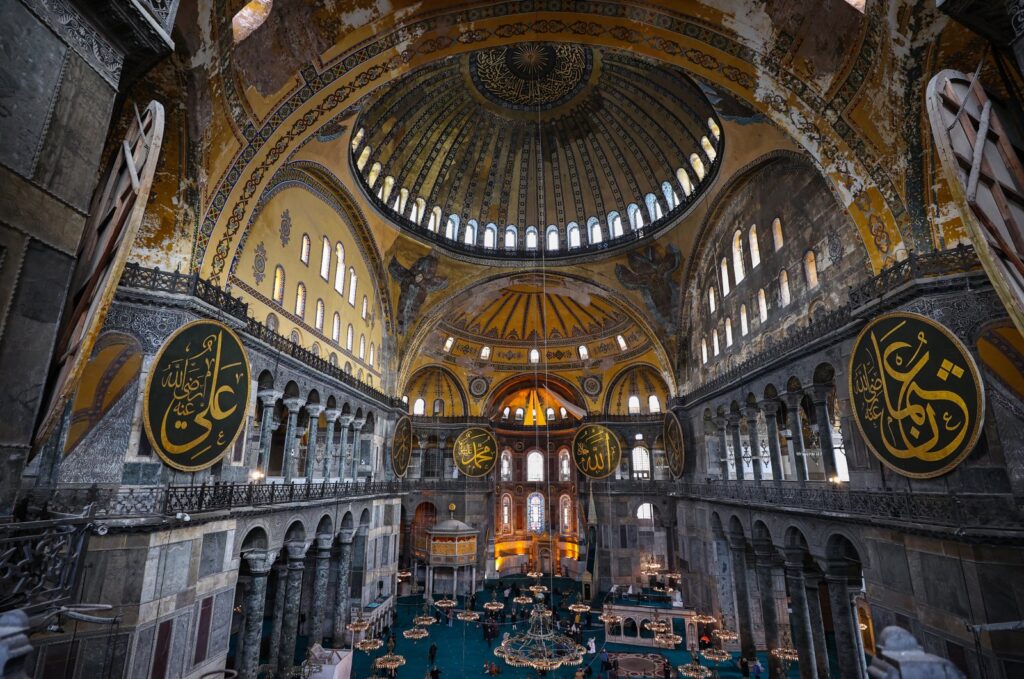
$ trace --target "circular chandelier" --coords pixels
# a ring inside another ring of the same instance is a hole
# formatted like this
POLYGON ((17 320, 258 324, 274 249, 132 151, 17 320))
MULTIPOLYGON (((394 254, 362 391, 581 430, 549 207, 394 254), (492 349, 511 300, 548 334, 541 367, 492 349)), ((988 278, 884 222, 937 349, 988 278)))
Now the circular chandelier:
POLYGON ((671 630, 670 624, 663 621, 658 617, 656 616, 654 620, 648 620, 643 622, 644 629, 654 632, 656 635, 666 633, 671 630))
POLYGON ((543 577, 544 573, 539 571, 531 571, 527 573, 527 577, 535 579, 538 579, 543 577))
POLYGON ((589 605, 583 603, 576 603, 569 605, 568 609, 572 612, 577 613, 585 613, 590 611, 592 609, 589 605))
POLYGON ((433 624, 438 621, 434 616, 430 614, 428 605, 424 602, 423 610, 423 614, 414 618, 413 621, 414 625, 422 627, 428 626, 433 624))
POLYGON ((428 631, 422 627, 414 627, 403 631, 403 636, 408 639, 415 640, 413 641, 420 640, 428 636, 428 631))
POLYGON ((657 561, 653 556, 647 556, 641 557, 640 568, 640 573, 645 576, 654 576, 660 574, 663 565, 657 561))
POLYGON ((714 663, 722 663, 731 660, 732 654, 724 650, 718 649, 706 649, 700 653, 707 661, 714 663))
POLYGON ((491 601, 484 603, 484 609, 490 612, 496 612, 500 611, 504 608, 504 604, 495 598, 491 601))
POLYGON ((494 651, 495 655, 513 667, 529 667, 539 671, 552 671, 564 666, 580 665, 586 649, 567 636, 558 633, 551 628, 550 613, 541 605, 536 605, 531 613, 529 627, 526 632, 507 636, 494 651))
POLYGON ((455 600, 446 598, 441 599, 437 600, 433 603, 437 608, 445 610, 453 608, 458 604, 455 600))
POLYGON ((798 652, 795 648, 789 647, 780 647, 771 650, 769 655, 784 663, 791 663, 796 661, 800 658, 798 652))
POLYGON ((404 656, 392 653, 388 653, 378 658, 374 662, 374 666, 378 668, 389 670, 394 670, 406 664, 404 656))
POLYGON ((614 625, 621 624, 624 618, 620 615, 613 613, 609 607, 605 607, 602 613, 598 617, 599 620, 607 625, 614 625))
POLYGON ((357 650, 369 653, 382 647, 383 641, 377 638, 371 638, 369 639, 364 639, 357 642, 354 645, 357 650))
POLYGON ((522 595, 518 595, 511 600, 516 604, 522 605, 533 604, 533 598, 529 596, 522 595))
POLYGON ((727 629, 721 628, 713 631, 712 634, 715 638, 722 642, 727 642, 736 641, 739 636, 737 632, 727 629))
POLYGON ((656 646, 662 648, 669 649, 673 649, 683 640, 682 636, 671 632, 664 632, 666 633, 656 634, 654 640, 656 646))
POLYGON ((696 624, 716 624, 718 619, 711 615, 701 613, 693 616, 692 619, 696 624))
POLYGON ((548 588, 543 585, 531 585, 528 589, 536 595, 541 594, 548 592, 548 588))
POLYGON ((672 587, 668 586, 653 586, 652 590, 659 593, 670 594, 676 590, 672 587))
POLYGON ((705 679, 712 675, 712 670, 701 665, 695 660, 688 664, 678 666, 678 671, 680 676, 692 679, 705 679))
POLYGON ((400 570, 395 574, 399 580, 403 580, 408 578, 412 575, 411 571, 407 570, 400 570))
POLYGON ((356 619, 349 623, 346 627, 350 632, 357 633, 365 632, 370 626, 370 622, 363 619, 360 613, 356 619))
POLYGON ((461 611, 456 614, 456 616, 459 620, 465 622, 471 622, 479 620, 480 614, 474 611, 461 611))

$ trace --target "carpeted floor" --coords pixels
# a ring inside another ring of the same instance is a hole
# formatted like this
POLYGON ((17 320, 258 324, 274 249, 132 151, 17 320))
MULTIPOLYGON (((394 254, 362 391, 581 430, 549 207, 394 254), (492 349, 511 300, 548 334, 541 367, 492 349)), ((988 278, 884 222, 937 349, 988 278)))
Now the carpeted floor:
MULTIPOLYGON (((441 671, 442 679, 482 677, 485 662, 495 662, 501 669, 503 678, 534 678, 538 676, 534 670, 509 667, 493 655, 493 643, 490 647, 485 640, 479 623, 463 623, 453 617, 452 626, 442 623, 429 626, 430 636, 420 641, 410 641, 401 636, 401 631, 412 627, 412 618, 422 613, 422 596, 399 598, 394 634, 396 639, 395 652, 406 657, 406 665, 399 669, 396 676, 400 679, 422 679, 429 671, 428 652, 432 643, 437 645, 436 665, 441 671)), ((611 654, 618 653, 642 656, 654 653, 665 657, 675 666, 691 662, 691 654, 685 650, 665 651, 638 646, 615 644, 605 646, 603 625, 594 616, 594 627, 584 630, 583 641, 594 637, 598 653, 604 647, 611 654)), ((385 648, 371 654, 357 652, 353 667, 353 679, 366 679, 373 676, 372 659, 386 652, 385 648)), ((570 667, 547 673, 546 679, 571 679, 578 667, 570 667)), ((594 679, 603 679, 596 655, 586 655, 583 667, 591 666, 594 679)), ((725 678, 740 677, 739 669, 732 664, 719 667, 719 676, 725 678)), ((483 614, 483 604, 491 599, 491 591, 478 593, 475 608, 483 614)), ((545 582, 557 590, 573 588, 573 583, 556 579, 554 583, 545 582)), ((766 669, 762 676, 767 679, 767 657, 761 653, 761 663, 766 669)), ((789 673, 789 677, 799 677, 798 667, 794 664, 789 673)), ((508 622, 498 634, 512 631, 512 624, 508 622)), ((645 663, 631 660, 630 666, 643 667, 645 663)), ((460 596, 460 609, 466 602, 460 596)), ((519 623, 519 630, 523 631, 524 623, 519 623)), ((685 641, 679 648, 687 647, 685 641)))

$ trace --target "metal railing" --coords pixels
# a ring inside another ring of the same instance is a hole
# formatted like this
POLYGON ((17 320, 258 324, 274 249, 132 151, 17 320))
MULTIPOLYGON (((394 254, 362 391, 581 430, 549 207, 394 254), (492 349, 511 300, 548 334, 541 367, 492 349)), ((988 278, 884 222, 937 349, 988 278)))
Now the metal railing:
POLYGON ((15 522, 0 524, 0 613, 22 608, 29 615, 58 607, 70 600, 77 586, 81 563, 92 523, 88 507, 83 515, 47 519, 15 522))
POLYGON ((298 345, 268 327, 250 315, 247 303, 194 274, 185 274, 163 271, 157 268, 144 268, 133 262, 125 266, 120 282, 121 287, 189 296, 200 300, 244 322, 242 332, 282 353, 291 357, 363 394, 373 400, 390 407, 404 407, 404 403, 399 399, 386 394, 360 381, 329 361, 298 345))

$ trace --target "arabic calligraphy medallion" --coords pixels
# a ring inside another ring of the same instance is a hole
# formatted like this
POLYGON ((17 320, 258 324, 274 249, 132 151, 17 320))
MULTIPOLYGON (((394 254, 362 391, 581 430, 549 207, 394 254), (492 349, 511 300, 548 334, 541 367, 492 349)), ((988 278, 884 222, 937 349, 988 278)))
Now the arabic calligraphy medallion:
POLYGON ((404 415, 397 421, 392 439, 391 454, 391 461, 394 472, 398 478, 404 477, 410 464, 412 451, 412 428, 409 416, 404 415))
POLYGON ((463 431, 456 439, 453 445, 453 455, 456 466, 462 474, 471 477, 478 477, 486 475, 494 468, 497 457, 498 443, 493 433, 482 427, 470 427, 463 431))
POLYGON ((200 320, 185 325, 168 338, 154 360, 148 376, 144 400, 144 426, 150 443, 164 463, 180 471, 195 472, 212 466, 229 450, 242 429, 247 415, 250 389, 250 367, 244 348, 233 331, 217 321, 200 320))
POLYGON ((663 425, 663 438, 668 465, 673 478, 680 478, 684 472, 685 452, 682 427, 677 416, 671 411, 666 414, 663 425))
POLYGON ((872 453, 894 471, 908 477, 932 478, 949 472, 971 452, 980 435, 984 419, 984 399, 979 371, 968 349, 943 326, 924 316, 905 312, 896 312, 876 317, 862 330, 855 342, 849 363, 849 385, 852 411, 858 428, 872 453))
POLYGON ((572 448, 574 461, 580 472, 591 479, 603 479, 612 474, 619 465, 621 460, 621 444, 617 435, 609 428, 599 425, 586 425, 579 429, 574 439, 572 448))

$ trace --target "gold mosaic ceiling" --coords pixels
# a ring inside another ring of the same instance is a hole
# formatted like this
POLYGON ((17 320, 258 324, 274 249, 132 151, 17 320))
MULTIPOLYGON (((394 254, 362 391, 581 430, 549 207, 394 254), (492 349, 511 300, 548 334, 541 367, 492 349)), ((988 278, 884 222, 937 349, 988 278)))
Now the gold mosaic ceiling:
POLYGON ((436 61, 388 83, 360 113, 351 149, 352 161, 369 198, 383 214, 402 227, 447 248, 495 258, 567 257, 652 235, 690 209, 714 177, 723 141, 715 112, 703 93, 680 69, 623 52, 569 43, 523 43, 480 50, 436 61))

